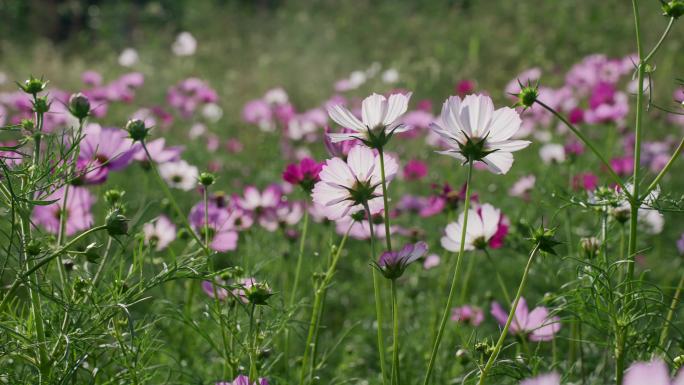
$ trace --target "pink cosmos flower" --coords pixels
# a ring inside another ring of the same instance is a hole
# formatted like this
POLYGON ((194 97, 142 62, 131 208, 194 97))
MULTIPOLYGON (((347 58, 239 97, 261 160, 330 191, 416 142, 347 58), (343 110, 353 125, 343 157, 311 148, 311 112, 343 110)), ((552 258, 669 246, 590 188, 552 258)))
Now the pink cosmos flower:
MULTIPOLYGON (((328 134, 332 133, 327 125, 324 129, 324 143, 327 150, 330 156, 345 159, 352 148, 362 143, 360 140, 351 140, 339 142, 333 142, 328 134)), ((355 131, 343 128, 341 132, 348 133, 352 133, 355 131)))
POLYGON ((170 221, 168 217, 162 215, 151 222, 145 223, 143 226, 143 231, 145 243, 155 248, 156 251, 160 251, 167 247, 176 237, 176 226, 170 221))
POLYGON ((680 255, 684 255, 684 233, 682 233, 682 234, 678 240, 676 242, 677 249, 680 255))
POLYGON ((83 177, 85 183, 94 184, 103 183, 107 178, 109 172, 119 170, 128 166, 137 150, 133 145, 133 141, 128 137, 128 133, 124 130, 116 128, 104 128, 97 124, 92 123, 85 126, 83 132, 85 136, 80 145, 79 166, 85 173, 83 177))
MULTIPOLYGON (((336 228, 336 232, 341 235, 344 235, 349 228, 349 237, 359 240, 367 240, 371 238, 371 225, 376 239, 386 239, 386 229, 382 220, 382 216, 378 213, 373 216, 373 220, 370 222, 366 219, 359 221, 354 220, 351 216, 346 216, 340 219, 335 222, 336 228)), ((394 234, 397 230, 397 226, 393 225, 390 228, 390 234, 394 234)))
MULTIPOLYGON (((477 209, 470 209, 468 212, 468 226, 466 231, 466 235, 464 249, 468 250, 481 249, 487 247, 497 248, 501 246, 502 239, 508 231, 507 225, 503 223, 501 211, 489 204, 484 204, 477 209)), ((457 222, 453 222, 447 225, 444 235, 441 239, 442 246, 449 251, 458 252, 460 248, 461 229, 465 218, 465 213, 461 213, 457 222)))
POLYGON ((536 181, 535 175, 529 174, 531 175, 524 176, 514 183, 512 187, 508 191, 511 196, 522 198, 528 201, 530 192, 532 191, 535 185, 536 181))
MULTIPOLYGON (((208 205, 208 214, 209 244, 210 249, 220 252, 224 252, 237 249, 238 234, 233 227, 230 226, 228 211, 224 208, 220 208, 215 203, 210 201, 208 205)), ((200 239, 204 240, 205 222, 205 208, 204 202, 198 202, 191 210, 188 218, 191 225, 196 232, 200 235, 200 239)))
POLYGON ((475 80, 465 79, 460 81, 455 85, 454 89, 457 95, 461 97, 465 97, 466 95, 474 93, 477 87, 477 83, 475 80))
POLYGON ((578 190, 593 191, 598 187, 599 182, 599 178, 594 174, 590 172, 581 173, 573 176, 572 182, 572 186, 574 190, 578 190))
MULTIPOLYGON (((177 146, 165 147, 165 138, 159 138, 146 142, 145 145, 152 159, 156 163, 160 163, 171 162, 180 160, 180 156, 184 149, 182 146, 177 146)), ((144 162, 148 161, 145 151, 138 142, 134 146, 136 149, 133 159, 137 161, 144 162)))
POLYGON ((203 290, 208 297, 213 298, 218 297, 219 300, 225 300, 229 295, 228 291, 224 288, 218 286, 224 283, 219 280, 216 285, 210 281, 202 281, 201 285, 203 290), (213 292, 216 291, 216 293, 213 292))
POLYGON ((281 204, 283 191, 279 185, 273 184, 262 191, 253 186, 246 187, 243 193, 243 196, 238 198, 236 202, 239 208, 251 212, 253 216, 261 226, 270 231, 275 231, 277 228, 277 221, 276 210, 281 204))
POLYGON ((625 156, 623 157, 617 157, 610 160, 610 164, 613 169, 618 175, 623 176, 631 175, 633 172, 634 158, 631 156, 625 156))
POLYGON ((624 377, 623 385, 684 385, 684 371, 680 370, 674 379, 671 380, 667 365, 660 359, 655 359, 650 362, 637 362, 632 364, 627 370, 624 377))
POLYGON ((32 217, 32 221, 38 225, 42 226, 48 232, 55 234, 59 233, 61 211, 63 207, 66 211, 65 235, 70 236, 76 233, 90 228, 93 223, 93 217, 91 208, 95 201, 91 193, 85 188, 82 187, 70 186, 65 206, 64 198, 65 192, 65 187, 59 188, 42 199, 44 201, 50 201, 57 200, 53 204, 42 206, 36 206, 33 211, 32 217))
POLYGON ((170 88, 167 93, 167 101, 172 107, 176 108, 181 115, 185 118, 190 118, 198 108, 205 104, 218 102, 218 95, 215 90, 211 88, 208 84, 200 79, 191 77, 183 80, 170 88))
POLYGON ((259 380, 252 383, 250 383, 249 379, 250 378, 244 375, 239 375, 231 382, 218 382, 214 385, 269 385, 269 382, 264 378, 259 378, 259 380))
POLYGON ((428 167, 426 163, 419 160, 414 159, 407 162, 403 169, 403 173, 404 179, 409 180, 419 180, 423 178, 427 175, 428 171, 428 167))
MULTIPOLYGON (((346 162, 338 158, 328 159, 319 175, 321 180, 316 184, 313 190, 313 201, 329 209, 328 218, 332 220, 337 220, 352 212, 363 210, 363 203, 366 201, 372 214, 376 213, 383 209, 381 186, 380 157, 370 149, 364 146, 356 146, 350 152, 346 162)), ((385 175, 388 183, 395 177, 398 170, 398 164, 392 156, 385 155, 385 175)))
POLYGON ((170 187, 180 189, 185 191, 189 191, 196 187, 199 174, 197 167, 193 166, 182 160, 170 161, 160 164, 158 170, 160 175, 170 187))
MULTIPOLYGON (((530 313, 525 298, 521 297, 516 308, 513 320, 510 326, 510 330, 513 334, 526 335, 532 341, 548 341, 553 339, 560 329, 560 319, 556 316, 549 317, 549 312, 547 308, 541 306, 534 308, 530 313)), ((494 317, 501 325, 505 325, 508 315, 497 301, 492 303, 491 313, 494 317)))
POLYGON ((536 377, 524 380, 520 382, 520 385, 560 385, 560 375, 557 373, 549 373, 547 374, 543 374, 536 377))
POLYGON ((273 120, 273 113, 270 105, 266 101, 259 99, 258 99, 247 102, 243 108, 242 115, 243 120, 248 123, 257 125, 262 131, 273 131, 275 127, 273 120))
POLYGON ((319 175, 324 165, 308 157, 306 157, 298 163, 289 164, 284 171, 282 176, 285 181, 291 184, 301 186, 306 192, 310 192, 315 184, 320 180, 319 175))
POLYGON ((423 268, 427 270, 431 269, 440 265, 441 261, 441 258, 436 254, 429 254, 425 259, 423 264, 423 268))
POLYGON ((484 318, 484 313, 482 309, 478 307, 467 305, 462 306, 454 308, 452 310, 451 320, 455 322, 465 323, 477 327, 483 322, 484 318))
POLYGON ((89 71, 84 71, 81 75, 81 79, 83 83, 89 86, 98 86, 102 84, 103 79, 102 75, 98 72, 91 70, 87 70, 89 71))

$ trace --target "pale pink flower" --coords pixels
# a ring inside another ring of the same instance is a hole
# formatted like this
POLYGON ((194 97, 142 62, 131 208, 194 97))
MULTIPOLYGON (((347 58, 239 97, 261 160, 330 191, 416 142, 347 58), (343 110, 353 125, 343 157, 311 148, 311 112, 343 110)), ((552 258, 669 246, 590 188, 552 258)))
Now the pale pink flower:
POLYGON ((650 362, 637 362, 632 364, 627 370, 624 377, 623 385, 684 385, 684 371, 680 370, 678 374, 671 380, 667 365, 660 359, 655 359, 650 362))
MULTIPOLYGON (((509 329, 513 334, 526 335, 532 341, 548 341, 553 339, 560 329, 560 319, 556 316, 549 316, 549 312, 547 308, 542 306, 536 307, 530 313, 525 298, 521 297, 516 308, 514 316, 509 329)), ((491 313, 494 317, 501 325, 505 325, 508 315, 497 301, 492 303, 491 313)))
POLYGON ((478 307, 467 305, 462 305, 464 306, 453 308, 452 311, 451 320, 457 322, 469 324, 476 327, 482 323, 484 319, 484 313, 482 309, 478 307))
MULTIPOLYGON (((524 380, 520 382, 520 385, 560 385, 560 375, 557 373, 546 373, 548 374, 543 374, 536 377, 524 380)), ((645 385, 644 383, 640 385, 645 385)))
POLYGON ((176 227, 166 216, 162 215, 154 220, 143 225, 143 231, 145 243, 155 248, 156 251, 160 251, 167 247, 176 237, 176 227))

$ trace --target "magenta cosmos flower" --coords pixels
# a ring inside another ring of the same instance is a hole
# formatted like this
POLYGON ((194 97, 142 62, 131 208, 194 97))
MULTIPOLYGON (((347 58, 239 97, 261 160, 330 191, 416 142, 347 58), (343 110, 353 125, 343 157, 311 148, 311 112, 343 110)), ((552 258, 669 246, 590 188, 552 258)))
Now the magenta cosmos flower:
POLYGON ((283 179, 287 182, 294 185, 299 185, 305 192, 310 193, 315 183, 320 180, 319 175, 323 165, 308 157, 306 157, 298 163, 293 163, 288 165, 282 175, 283 179))
MULTIPOLYGON (((510 330, 513 334, 526 335, 532 341, 549 341, 553 339, 560 329, 560 320, 557 316, 549 317, 549 312, 547 308, 542 306, 536 307, 530 312, 524 297, 521 297, 516 308, 513 320, 510 326, 510 330)), ((508 315, 497 301, 492 303, 491 313, 494 317, 501 325, 505 325, 508 317, 508 315)))
POLYGON ((41 226, 50 233, 57 234, 59 231, 62 208, 66 211, 65 216, 66 220, 65 227, 65 234, 68 236, 72 235, 79 231, 89 229, 93 223, 93 216, 91 212, 91 208, 94 203, 95 199, 87 189, 82 187, 71 186, 69 190, 65 205, 64 199, 65 191, 65 187, 61 187, 42 199, 45 201, 50 201, 57 200, 53 204, 35 207, 32 216, 33 222, 41 226))
POLYGON ((650 362, 641 362, 633 363, 627 370, 624 378, 623 385, 684 385, 684 371, 680 371, 672 381, 670 377, 669 371, 666 364, 660 359, 656 359, 650 362))
POLYGON ((361 121, 350 111, 341 105, 333 105, 328 108, 329 117, 341 126, 355 132, 349 133, 345 132, 328 134, 332 142, 338 142, 357 139, 369 144, 379 137, 384 138, 411 129, 411 127, 403 125, 400 118, 407 110, 411 93, 404 94, 398 93, 393 94, 387 97, 374 93, 363 100, 361 117, 361 121))
POLYGON ((469 160, 483 162, 494 174, 506 174, 513 165, 513 152, 526 148, 531 142, 520 140, 510 140, 519 129, 522 122, 517 112, 511 108, 505 107, 495 110, 494 105, 490 97, 483 95, 468 95, 462 100, 457 96, 451 96, 444 102, 440 117, 431 126, 432 130, 440 136, 450 148, 439 153, 451 156, 464 162, 469 160))
POLYGON ((386 251, 380 255, 377 264, 377 266, 384 276, 389 279, 395 279, 400 277, 404 272, 408 265, 414 262, 423 256, 428 251, 428 245, 424 242, 420 242, 413 244, 408 244, 398 251, 386 251))
POLYGON ((85 183, 96 184, 103 183, 106 179, 110 171, 114 171, 122 169, 129 165, 137 149, 133 145, 133 141, 128 137, 128 133, 124 130, 116 128, 104 128, 97 124, 88 124, 84 129, 83 133, 85 137, 80 144, 79 163, 79 167, 85 171, 84 178, 85 183))
POLYGON ((403 169, 403 173, 404 179, 409 180, 419 180, 427 176, 428 171, 428 167, 426 163, 419 160, 413 159, 406 163, 403 169))
MULTIPOLYGON (((338 158, 334 158, 327 160, 320 174, 320 180, 313 189, 313 201, 328 209, 328 219, 337 220, 352 212, 363 210, 363 204, 367 203, 372 214, 379 212, 383 209, 383 204, 381 188, 381 180, 380 157, 367 147, 357 146, 350 151, 346 162, 338 158)), ((392 156, 385 156, 385 176, 388 184, 395 177, 398 170, 398 164, 392 156)))
POLYGON ((244 375, 239 375, 231 382, 217 382, 216 385, 269 385, 269 382, 264 378, 259 378, 259 380, 258 381, 250 382, 249 377, 248 377, 244 375))
MULTIPOLYGON (((229 220, 230 216, 228 211, 224 208, 219 207, 213 202, 209 202, 208 207, 208 222, 207 226, 209 230, 209 247, 213 250, 220 252, 224 252, 237 249, 238 234, 232 226, 229 220)), ((204 202, 198 202, 191 210, 189 216, 189 221, 194 230, 200 235, 200 239, 204 240, 205 224, 205 208, 204 202)))
POLYGON ((452 311, 451 320, 455 322, 463 323, 468 324, 474 326, 479 326, 483 322, 484 318, 484 313, 482 309, 478 307, 467 305, 462 305, 464 306, 453 308, 452 311))

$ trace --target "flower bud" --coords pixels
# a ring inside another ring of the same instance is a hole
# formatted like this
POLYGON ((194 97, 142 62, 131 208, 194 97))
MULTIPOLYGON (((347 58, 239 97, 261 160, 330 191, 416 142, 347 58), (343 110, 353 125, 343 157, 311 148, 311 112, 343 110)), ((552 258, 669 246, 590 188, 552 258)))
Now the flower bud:
POLYGON ((662 4, 663 15, 677 19, 683 15, 684 15, 684 0, 672 0, 662 4))
POLYGON ((89 100, 86 96, 81 93, 77 93, 70 96, 68 107, 72 115, 80 120, 84 119, 89 116, 91 107, 89 100))
POLYGON ((600 248, 601 244, 600 240, 595 237, 590 237, 586 238, 582 238, 580 241, 580 246, 584 254, 587 259, 593 259, 597 255, 600 248))
POLYGON ((621 206, 617 207, 611 209, 610 213, 613 218, 619 223, 623 224, 627 222, 630 218, 631 216, 630 207, 626 205, 625 206, 621 206))
POLYGON ((249 302, 255 305, 266 305, 268 300, 273 294, 270 288, 267 283, 257 282, 252 285, 246 289, 245 293, 247 298, 249 302))
POLYGON ((539 250, 546 252, 550 254, 556 255, 554 247, 562 243, 557 241, 554 238, 555 233, 555 229, 547 229, 542 226, 534 230, 531 240, 536 244, 539 250))
POLYGON ((145 127, 145 123, 139 119, 133 119, 128 121, 125 127, 126 131, 129 133, 129 137, 135 141, 144 141, 148 135, 149 129, 145 127))
POLYGON ((519 106, 525 108, 523 109, 531 108, 537 100, 539 94, 538 89, 538 84, 533 85, 528 82, 527 86, 524 86, 520 81, 518 83, 520 87, 520 92, 514 95, 519 99, 515 105, 515 106, 519 106))
POLYGON ((35 95, 41 92, 46 88, 48 81, 44 81, 43 79, 37 79, 30 75, 30 78, 24 81, 23 85, 19 85, 24 92, 28 94, 35 95))
POLYGON ((458 349, 456 353, 456 358, 458 362, 462 365, 464 365, 470 362, 470 358, 467 350, 463 349, 458 349))
POLYGON ((210 173, 206 172, 202 172, 199 176, 198 180, 199 180, 200 185, 205 186, 209 186, 214 184, 216 179, 214 175, 210 173))
POLYGON ((47 113, 50 109, 51 106, 51 102, 49 102, 47 96, 43 97, 39 97, 33 102, 33 106, 34 112, 38 113, 39 114, 43 114, 47 113))
POLYGON ((120 209, 112 210, 105 218, 105 223, 107 231, 110 236, 126 235, 128 231, 128 219, 123 215, 122 215, 120 209))
POLYGON ((107 190, 104 194, 104 199, 109 205, 114 206, 120 203, 122 199, 125 194, 125 191, 120 190, 116 189, 109 189, 111 190, 107 190))
POLYGON ((684 355, 679 355, 673 359, 674 367, 675 365, 674 369, 676 370, 684 366, 684 355))
POLYGON ((41 244, 38 240, 33 240, 27 244, 25 250, 26 248, 26 253, 30 256, 36 256, 40 254, 42 249, 41 244))
POLYGON ((21 125, 22 129, 28 132, 33 132, 35 128, 35 124, 34 124, 33 120, 27 119, 22 119, 21 121, 21 125))

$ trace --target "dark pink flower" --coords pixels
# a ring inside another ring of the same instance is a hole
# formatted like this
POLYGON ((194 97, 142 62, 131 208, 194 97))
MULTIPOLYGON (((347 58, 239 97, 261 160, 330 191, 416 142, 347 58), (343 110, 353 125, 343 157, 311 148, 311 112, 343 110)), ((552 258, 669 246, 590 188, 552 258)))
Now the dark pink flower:
POLYGON ((465 79, 460 81, 456 84, 455 89, 456 94, 462 97, 464 97, 469 94, 475 93, 476 88, 478 84, 473 80, 465 79))
POLYGON ((634 158, 631 156, 625 156, 623 157, 617 157, 610 160, 610 164, 614 171, 620 176, 625 176, 633 174, 634 158))
POLYGON ((591 191, 595 190, 598 186, 599 181, 599 177, 589 172, 581 173, 573 176, 573 190, 580 190, 591 191))
POLYGON ((414 159, 407 162, 403 169, 403 173, 404 179, 409 180, 419 180, 423 178, 427 175, 428 171, 428 167, 426 163, 419 160, 414 159))
POLYGON ((310 193, 314 185, 320 180, 319 175, 323 167, 323 163, 319 163, 309 157, 305 157, 298 163, 293 163, 288 165, 282 175, 283 180, 291 184, 300 186, 308 193, 310 193))

